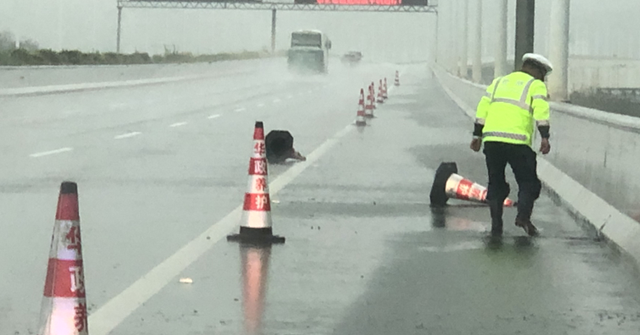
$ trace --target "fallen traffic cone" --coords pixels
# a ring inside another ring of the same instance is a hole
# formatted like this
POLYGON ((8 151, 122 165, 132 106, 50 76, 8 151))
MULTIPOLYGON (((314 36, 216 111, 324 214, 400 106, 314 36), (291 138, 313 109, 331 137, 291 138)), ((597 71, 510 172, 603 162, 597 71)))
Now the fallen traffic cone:
POLYGON ((380 104, 384 103, 383 92, 383 83, 381 79, 380 82, 377 99, 377 103, 381 103, 380 104))
POLYGON ((77 184, 72 182, 63 182, 61 186, 52 238, 40 318, 40 328, 39 335, 88 335, 86 302, 83 267, 78 205, 77 184))
POLYGON ((287 159, 293 159, 301 161, 305 161, 306 157, 302 156, 293 146, 294 139, 290 132, 283 130, 273 130, 265 137, 265 143, 267 162, 270 164, 277 164, 286 163, 287 159))
MULTIPOLYGON (((483 186, 473 182, 457 174, 457 167, 455 163, 442 163, 436 172, 430 196, 431 204, 437 206, 444 206, 449 198, 464 200, 480 203, 486 203, 487 189, 483 186)), ((515 203, 511 200, 507 198, 504 202, 504 206, 508 207, 512 207, 515 203)))
POLYGON ((263 123, 259 121, 255 123, 254 136, 253 154, 250 160, 249 169, 249 180, 248 189, 245 195, 242 220, 239 234, 226 236, 228 241, 237 241, 242 243, 261 244, 284 243, 286 238, 273 235, 272 230, 272 224, 270 208, 271 203, 269 195, 268 184, 268 176, 266 156, 266 148, 264 134, 263 123))
POLYGON ((360 94, 357 113, 356 122, 356 126, 366 126, 366 122, 365 117, 366 117, 365 108, 364 95, 364 91, 365 90, 361 89, 360 94))
POLYGON ((383 95, 383 99, 388 99, 388 90, 387 83, 387 79, 385 76, 384 81, 384 86, 383 95))
POLYGON ((371 91, 371 87, 370 85, 368 89, 369 91, 367 96, 367 100, 365 108, 365 117, 369 118, 373 118, 374 116, 373 108, 374 109, 372 102, 371 91))
POLYGON ((394 85, 396 86, 400 86, 399 73, 400 72, 396 71, 395 76, 395 80, 394 85))

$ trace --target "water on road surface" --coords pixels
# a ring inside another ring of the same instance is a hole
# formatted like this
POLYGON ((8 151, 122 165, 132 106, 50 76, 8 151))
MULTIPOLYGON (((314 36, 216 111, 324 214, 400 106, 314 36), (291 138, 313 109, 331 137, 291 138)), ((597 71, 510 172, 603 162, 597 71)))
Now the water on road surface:
POLYGON ((514 209, 505 210, 505 236, 499 240, 486 238, 490 226, 488 208, 453 200, 446 209, 430 209, 428 195, 435 170, 442 161, 456 161, 461 175, 486 185, 484 157, 468 150, 472 122, 446 97, 425 65, 364 64, 350 69, 334 63, 328 76, 298 77, 287 75, 283 59, 213 64, 210 72, 224 66, 229 75, 159 85, 29 97, 0 98, 0 144, 4 154, 0 166, 0 209, 3 219, 0 241, 0 334, 36 334, 59 182, 68 179, 78 181, 90 331, 91 335, 191 334, 637 334, 640 327, 640 289, 637 274, 615 250, 594 238, 544 194, 537 203, 533 219, 541 230, 540 238, 530 238, 513 225, 514 209), (264 248, 248 247, 224 241, 225 234, 236 231, 244 191, 254 120, 264 121, 266 130, 283 129, 293 133, 296 149, 310 158, 306 163, 270 166, 274 232, 287 238, 286 244, 264 248), (389 100, 375 110, 376 117, 364 128, 353 127, 360 88, 386 76, 391 85, 395 69, 401 70, 401 86, 392 88, 389 100))

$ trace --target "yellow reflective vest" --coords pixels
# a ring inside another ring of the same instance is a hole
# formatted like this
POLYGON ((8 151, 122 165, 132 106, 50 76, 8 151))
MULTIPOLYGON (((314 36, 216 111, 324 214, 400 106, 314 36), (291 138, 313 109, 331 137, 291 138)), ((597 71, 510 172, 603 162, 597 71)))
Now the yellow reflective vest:
POLYGON ((496 78, 488 88, 477 107, 475 123, 484 125, 483 130, 483 142, 489 141, 531 145, 535 127, 549 125, 549 116, 550 112, 547 100, 548 95, 546 85, 542 81, 534 79, 531 75, 518 71, 502 77, 496 78))

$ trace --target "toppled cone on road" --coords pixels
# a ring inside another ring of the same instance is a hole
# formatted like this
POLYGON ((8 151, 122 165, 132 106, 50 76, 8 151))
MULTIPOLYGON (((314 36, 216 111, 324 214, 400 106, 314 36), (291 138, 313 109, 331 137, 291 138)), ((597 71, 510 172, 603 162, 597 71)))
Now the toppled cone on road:
POLYGON ((249 166, 249 178, 248 189, 245 194, 244 201, 242 220, 239 234, 226 236, 228 241, 236 241, 241 243, 257 245, 266 245, 276 243, 285 243, 285 237, 276 236, 272 234, 271 204, 268 186, 268 177, 265 139, 264 134, 263 123, 258 121, 255 125, 253 140, 254 140, 253 151, 249 166))
MULTIPOLYGON (((447 202, 450 198, 486 204, 487 189, 483 186, 473 182, 457 174, 458 170, 455 162, 445 162, 440 165, 436 171, 433 184, 430 195, 431 206, 445 206, 447 202)), ((511 200, 507 198, 504 202, 504 207, 512 207, 515 203, 511 200)))
POLYGON ((294 139, 290 132, 282 130, 273 130, 267 135, 265 140, 266 146, 266 157, 268 162, 274 164, 284 163, 288 159, 293 159, 305 162, 306 158, 293 148, 293 143, 294 139))
POLYGON ((43 335, 84 335, 88 334, 86 298, 85 291, 78 201, 77 184, 72 182, 62 182, 51 243, 40 318, 40 328, 38 334, 43 335))

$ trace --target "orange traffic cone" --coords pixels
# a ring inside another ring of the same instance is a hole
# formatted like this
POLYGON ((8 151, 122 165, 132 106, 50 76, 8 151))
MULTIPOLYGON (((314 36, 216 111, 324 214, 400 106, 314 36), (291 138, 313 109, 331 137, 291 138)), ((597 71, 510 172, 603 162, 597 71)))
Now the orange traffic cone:
MULTIPOLYGON (((453 173, 446 182, 445 191, 448 197, 462 200, 466 200, 481 203, 486 203, 487 188, 483 186, 473 182, 457 174, 453 173)), ((504 200, 504 206, 511 207, 515 204, 513 201, 508 198, 504 200)))
POLYGON ((373 108, 374 109, 372 102, 371 86, 369 86, 368 88, 367 103, 366 101, 365 112, 365 117, 369 118, 373 118, 374 116, 373 108))
MULTIPOLYGON (((440 165, 436 171, 430 195, 431 204, 435 206, 444 206, 449 198, 464 200, 480 203, 486 203, 487 188, 483 186, 473 182, 457 174, 457 163, 449 162, 440 165)), ((511 207, 516 204, 510 199, 505 199, 504 206, 511 207)))
POLYGON ((358 111, 357 110, 356 125, 359 126, 366 126, 366 122, 365 117, 366 116, 365 111, 364 95, 364 91, 365 90, 361 89, 360 93, 358 111))
POLYGON ((268 177, 264 131, 262 122, 258 121, 255 123, 254 136, 253 154, 250 160, 249 169, 249 180, 248 189, 245 195, 242 221, 239 234, 226 236, 228 241, 238 241, 242 243, 267 244, 274 243, 285 243, 285 237, 276 236, 272 234, 272 224, 270 208, 271 203, 270 200, 268 186, 268 177))
POLYGON ((383 92, 384 89, 382 80, 380 80, 379 88, 377 98, 377 103, 381 103, 380 104, 384 103, 383 92))
POLYGON ((387 79, 385 76, 384 81, 383 98, 384 100, 388 99, 388 90, 387 83, 387 79))
POLYGON ((399 73, 400 72, 396 71, 395 76, 395 80, 394 85, 396 86, 400 86, 399 73))
POLYGON ((372 109, 377 109, 376 102, 375 88, 375 84, 373 81, 370 86, 370 97, 371 101, 372 109))
POLYGON ((52 238, 40 318, 40 335, 88 335, 85 288, 78 203, 77 184, 72 182, 63 182, 61 185, 56 216, 52 238))

